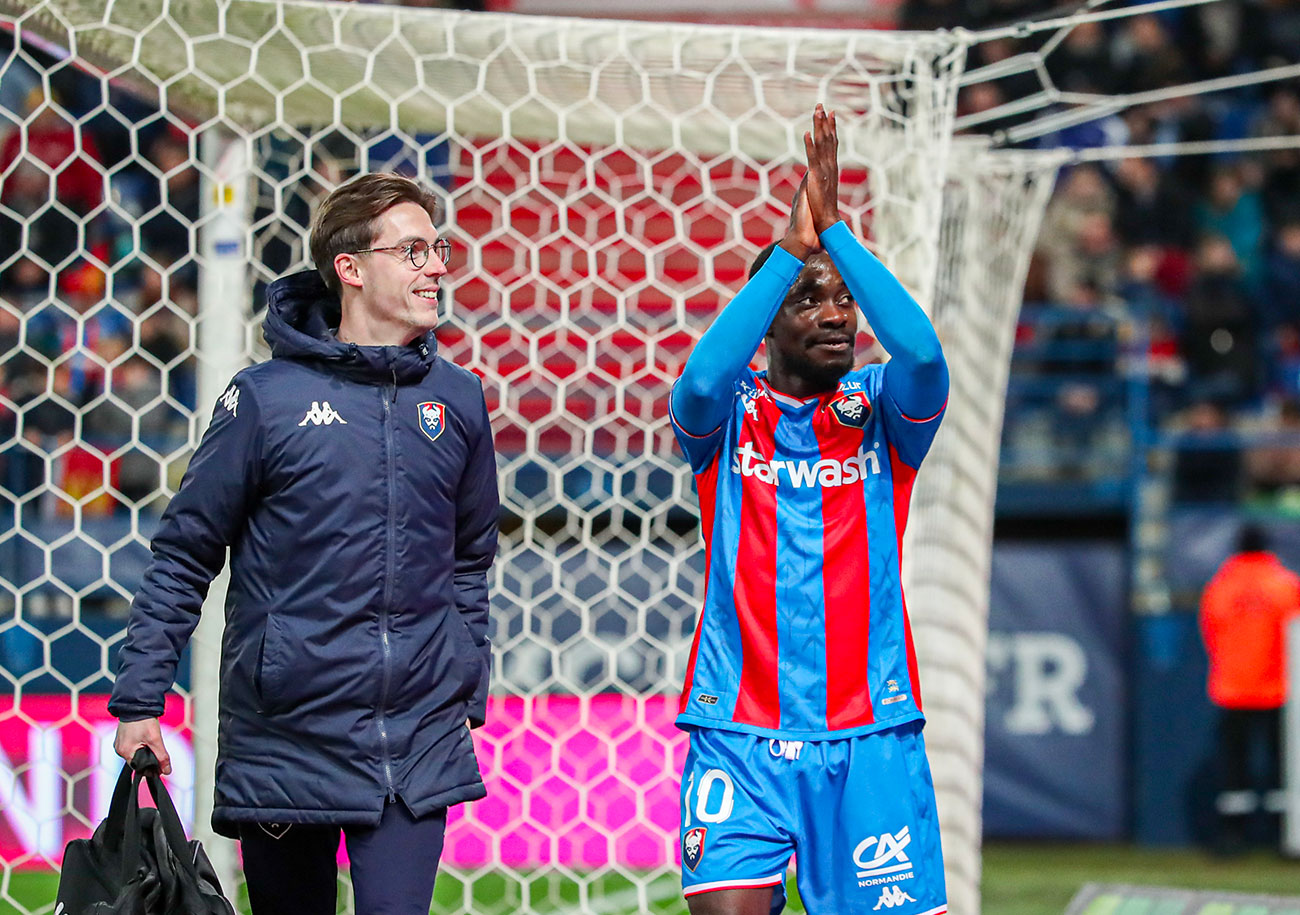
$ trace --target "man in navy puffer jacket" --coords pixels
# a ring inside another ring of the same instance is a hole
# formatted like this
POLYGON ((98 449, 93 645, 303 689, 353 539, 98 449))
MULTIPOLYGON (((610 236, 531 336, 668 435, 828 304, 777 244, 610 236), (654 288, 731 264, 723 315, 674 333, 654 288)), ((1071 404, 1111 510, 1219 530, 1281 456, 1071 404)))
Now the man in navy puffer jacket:
POLYGON ((274 358, 239 372, 214 408, 213 419, 154 538, 152 561, 135 598, 109 710, 120 719, 115 750, 126 759, 141 745, 151 747, 169 772, 158 719, 208 588, 232 550, 221 668, 219 744, 213 824, 220 833, 240 838, 253 913, 334 913, 339 830, 346 836, 358 912, 427 914, 449 805, 485 796, 468 729, 484 723, 490 661, 487 575, 496 552, 498 504, 493 446, 482 387, 476 376, 436 355, 437 294, 450 250, 434 228, 435 197, 405 177, 377 173, 356 178, 327 197, 312 220, 310 248, 317 269, 280 279, 269 288, 265 333, 274 358))

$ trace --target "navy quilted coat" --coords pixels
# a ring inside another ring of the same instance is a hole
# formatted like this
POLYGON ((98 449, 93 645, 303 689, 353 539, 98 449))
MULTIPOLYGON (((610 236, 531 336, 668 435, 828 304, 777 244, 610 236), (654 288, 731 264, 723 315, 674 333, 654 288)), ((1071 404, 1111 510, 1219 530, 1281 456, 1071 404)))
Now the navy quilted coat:
POLYGON ((403 347, 367 347, 341 343, 331 334, 339 306, 313 271, 284 278, 270 287, 265 332, 274 358, 239 371, 214 409, 213 419, 153 540, 153 558, 135 598, 109 710, 124 721, 158 716, 209 586, 230 552, 231 576, 225 609, 214 827, 229 836, 238 822, 376 824, 386 801, 399 796, 415 815, 485 795, 466 722, 484 721, 490 661, 487 575, 496 552, 498 507, 494 454, 482 388, 477 376, 438 357, 433 333, 403 347))

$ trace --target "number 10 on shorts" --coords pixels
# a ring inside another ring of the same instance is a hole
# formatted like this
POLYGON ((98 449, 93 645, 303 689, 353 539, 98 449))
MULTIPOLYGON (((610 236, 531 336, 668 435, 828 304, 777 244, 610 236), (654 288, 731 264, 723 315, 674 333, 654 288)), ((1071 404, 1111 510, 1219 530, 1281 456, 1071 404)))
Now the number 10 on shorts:
POLYGON ((734 785, 730 776, 722 770, 714 768, 706 770, 701 776, 696 786, 696 772, 691 771, 684 796, 684 824, 688 829, 692 824, 692 807, 694 818, 703 823, 715 824, 723 822, 729 818, 733 810, 734 798, 734 785))

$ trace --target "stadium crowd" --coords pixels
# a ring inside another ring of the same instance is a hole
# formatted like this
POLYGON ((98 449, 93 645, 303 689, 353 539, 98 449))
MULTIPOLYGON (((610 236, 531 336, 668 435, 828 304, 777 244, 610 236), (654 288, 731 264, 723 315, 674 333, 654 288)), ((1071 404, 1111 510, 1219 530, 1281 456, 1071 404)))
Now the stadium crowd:
MULTIPOLYGON (((1028 386, 1008 403, 1008 443, 1018 435, 1049 446, 1048 474, 1097 474, 1120 458, 1136 425, 1172 434, 1187 447, 1178 454, 1178 497, 1203 502, 1300 496, 1300 440, 1288 439, 1300 430, 1300 149, 1264 153, 1142 157, 1075 165, 1062 171, 1043 224, 1029 276, 1019 340, 1019 366, 1038 378, 1057 376, 1058 384, 1028 386), (1135 381, 1144 389, 1140 404, 1133 405, 1135 381)), ((1060 91, 1103 95, 1145 93, 1292 64, 1300 58, 1300 1, 1243 0, 1079 25, 1043 56, 1047 78, 1060 91)), ((1078 149, 1300 135, 1300 80, 1219 92, 1176 94, 1028 141, 1024 145, 1078 149)), ((905 28, 992 27, 1045 16, 1051 6, 1034 0, 991 0, 983 4, 912 0, 901 10, 900 25, 905 28)), ((959 115, 981 112, 1046 88, 1038 73, 968 86, 959 102, 959 115)), ((1033 38, 992 40, 975 47, 969 69, 1041 48, 1051 32, 1033 38)), ((977 129, 1008 129, 1046 112, 1002 118, 977 129)))
MULTIPOLYGON (((194 367, 188 355, 197 300, 190 228, 199 215, 199 181, 183 134, 165 124, 144 132, 147 164, 128 160, 126 128, 84 130, 77 146, 77 128, 45 103, 45 93, 37 80, 18 90, 28 73, 11 65, 1 102, 9 127, 0 150, 0 168, 6 174, 0 194, 0 258, 7 261, 26 250, 0 274, 0 349, 7 354, 0 369, 0 394, 26 415, 18 438, 14 410, 0 408, 0 433, 7 443, 0 466, 4 488, 19 498, 41 487, 47 475, 45 455, 53 455, 53 475, 60 489, 74 500, 101 487, 104 460, 111 464, 114 484, 126 499, 143 499, 159 487, 157 454, 168 455, 186 440, 186 412, 194 408, 194 367), (115 207, 103 208, 105 162, 130 161, 110 182, 115 207), (47 174, 37 162, 57 170, 56 203, 50 205, 47 174), (106 273, 80 251, 113 268, 114 284, 108 290, 106 273), (26 152, 15 121, 26 119, 26 152), (134 437, 144 448, 128 448, 134 437)), ((80 80, 70 79, 54 92, 73 113, 79 113, 80 80)), ((71 502, 51 496, 42 502, 42 515, 71 513, 71 502)), ((107 495, 82 507, 92 516, 112 511, 116 501, 107 495)))
MULTIPOLYGON (((1300 492, 1300 449, 1268 440, 1243 452, 1232 437, 1239 430, 1300 432, 1300 150, 1253 155, 1133 158, 1065 169, 1047 213, 1028 281, 1018 366, 1043 384, 1013 391, 1008 410, 1008 453, 1027 442, 1045 447, 1047 478, 1086 474, 1126 451, 1134 422, 1205 438, 1207 447, 1190 452, 1184 490, 1189 498, 1236 498, 1238 479, 1256 495, 1300 492), (1136 421, 1128 381, 1137 375, 1146 392, 1136 421)), ((40 489, 49 475, 68 499, 48 490, 38 498, 43 516, 71 515, 73 500, 100 489, 106 465, 115 490, 81 506, 83 514, 111 514, 153 494, 189 440, 185 415, 196 407, 192 348, 197 298, 194 225, 199 213, 199 175, 190 163, 188 133, 117 88, 104 108, 98 84, 68 68, 56 69, 49 82, 55 101, 79 123, 71 123, 49 104, 36 69, 13 57, 0 85, 0 351, 0 487, 19 499, 40 489), (57 201, 50 205, 46 168, 57 172, 57 201), (111 289, 106 274, 79 251, 112 268, 111 289), (9 403, 25 412, 21 433, 9 403)), ((1077 26, 1044 60, 1054 85, 1073 92, 1143 92, 1300 61, 1300 0, 1244 0, 1077 26)), ((1224 93, 1183 95, 1126 110, 1033 142, 1081 147, 1300 133, 1300 84, 1291 81, 1224 93)), ((1041 0, 911 0, 900 7, 898 26, 909 29, 999 25, 1044 14, 1041 0)), ((1027 73, 1013 79, 969 86, 959 101, 963 114, 1040 90, 1039 77, 1027 73)), ((971 68, 1034 48, 1027 38, 977 44, 971 68)), ((301 251, 259 251, 269 272, 289 265, 301 251)))

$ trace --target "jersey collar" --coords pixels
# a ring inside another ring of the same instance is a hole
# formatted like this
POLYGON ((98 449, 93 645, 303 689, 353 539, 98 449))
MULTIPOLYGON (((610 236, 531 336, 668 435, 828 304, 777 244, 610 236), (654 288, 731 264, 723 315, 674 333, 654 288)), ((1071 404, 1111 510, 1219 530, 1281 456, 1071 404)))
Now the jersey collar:
POLYGON ((813 395, 806 398, 798 398, 778 391, 772 388, 764 374, 758 377, 759 384, 769 395, 776 402, 787 406, 797 408, 832 398, 839 393, 838 385, 835 390, 813 395))

